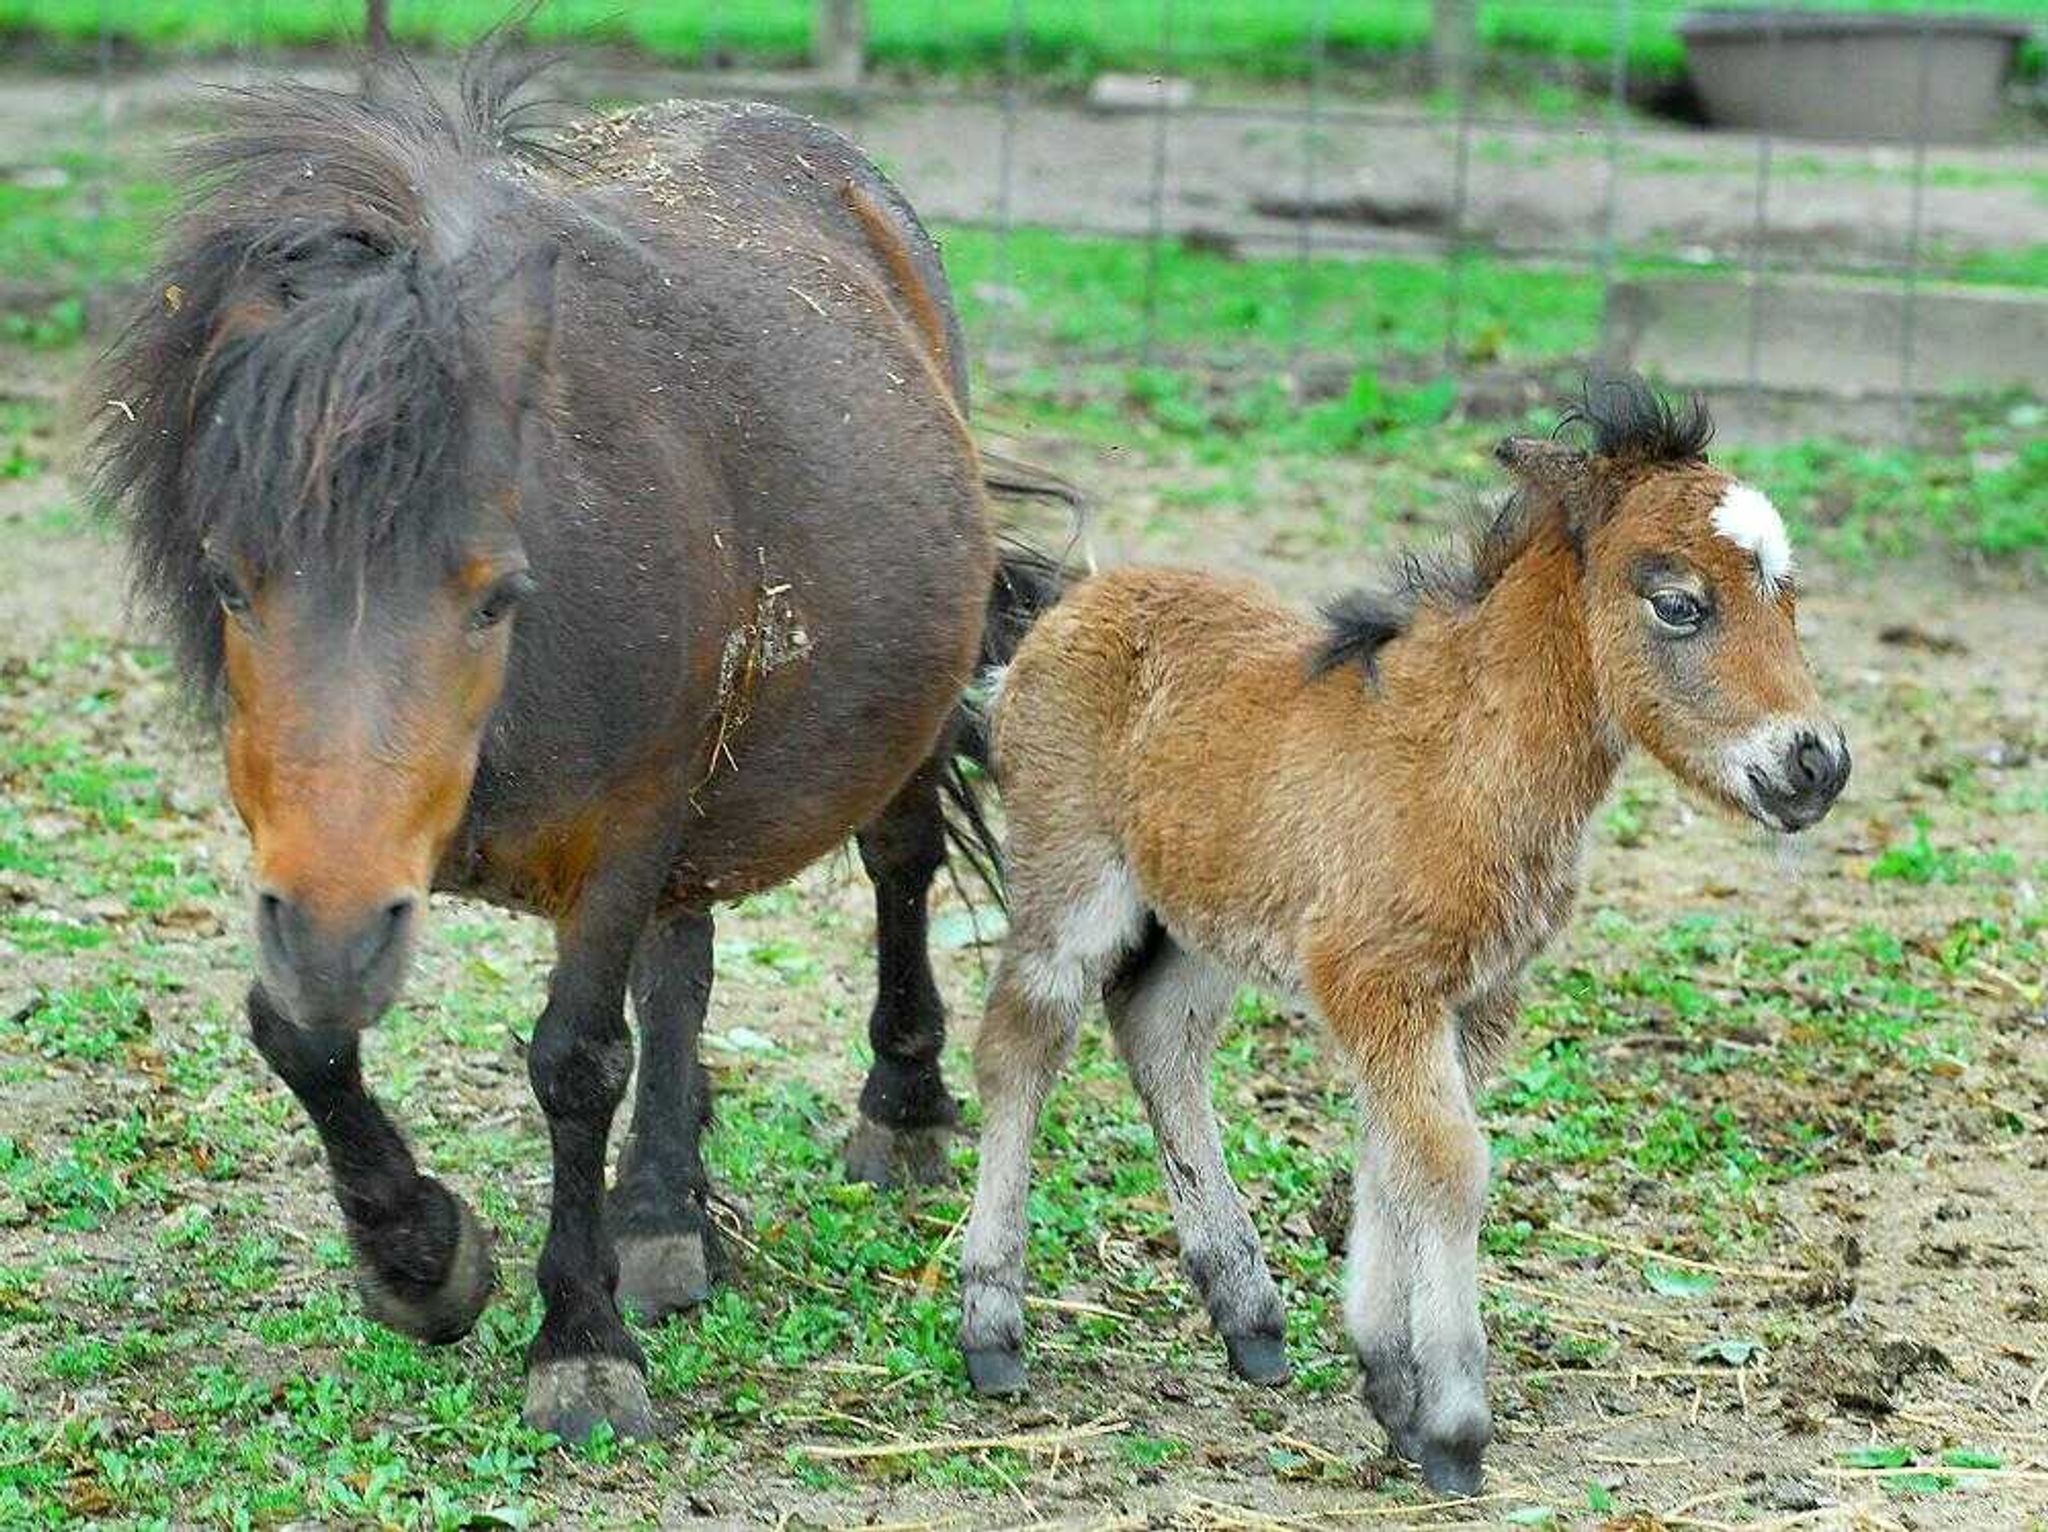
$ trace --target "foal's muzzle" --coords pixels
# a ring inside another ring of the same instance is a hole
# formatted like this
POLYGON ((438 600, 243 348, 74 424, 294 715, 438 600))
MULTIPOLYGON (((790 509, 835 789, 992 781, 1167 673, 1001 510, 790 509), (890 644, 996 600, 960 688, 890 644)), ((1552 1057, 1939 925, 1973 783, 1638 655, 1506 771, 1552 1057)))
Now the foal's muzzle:
POLYGON ((311 1028, 359 1028, 371 1025, 398 995, 410 954, 418 901, 406 894, 342 916, 319 915, 276 890, 260 891, 255 908, 260 966, 266 989, 299 1026, 311 1028))
POLYGON ((1812 729, 1800 729, 1790 733, 1777 762, 1747 766, 1747 778, 1758 817, 1778 829, 1793 833, 1809 827, 1824 817, 1850 777, 1852 759, 1844 737, 1838 729, 1829 738, 1812 729))

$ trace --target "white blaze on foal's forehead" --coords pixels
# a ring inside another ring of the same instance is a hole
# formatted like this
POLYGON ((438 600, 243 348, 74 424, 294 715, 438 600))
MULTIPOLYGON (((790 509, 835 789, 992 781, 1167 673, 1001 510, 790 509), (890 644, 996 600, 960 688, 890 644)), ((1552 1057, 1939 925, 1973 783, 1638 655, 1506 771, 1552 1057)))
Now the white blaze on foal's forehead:
POLYGON ((1792 556, 1788 536, 1779 512, 1762 492, 1744 483, 1730 483, 1711 514, 1715 532, 1754 556, 1762 588, 1767 595, 1773 593, 1792 571, 1792 556))

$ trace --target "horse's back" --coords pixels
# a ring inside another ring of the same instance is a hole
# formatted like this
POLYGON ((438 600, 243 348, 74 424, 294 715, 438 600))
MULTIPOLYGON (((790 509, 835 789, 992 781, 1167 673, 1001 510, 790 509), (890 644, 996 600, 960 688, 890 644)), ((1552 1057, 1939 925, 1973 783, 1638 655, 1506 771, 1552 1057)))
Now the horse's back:
POLYGON ((949 285, 935 245, 903 194, 846 138, 812 118, 772 104, 669 100, 607 117, 573 130, 567 148, 588 183, 623 188, 664 231, 688 242, 712 241, 774 261, 800 251, 827 254, 871 283, 915 334, 964 415, 968 397, 966 356, 949 285))
POLYGON ((1269 748, 1274 705, 1305 683, 1310 627, 1258 581, 1172 569, 1133 568, 1107 572, 1080 585, 1037 622, 1005 674, 994 721, 995 761, 1007 793, 1011 781, 1089 781, 1090 811, 1122 834, 1130 833, 1144 799, 1176 781, 1209 783, 1230 774, 1236 756, 1269 748))

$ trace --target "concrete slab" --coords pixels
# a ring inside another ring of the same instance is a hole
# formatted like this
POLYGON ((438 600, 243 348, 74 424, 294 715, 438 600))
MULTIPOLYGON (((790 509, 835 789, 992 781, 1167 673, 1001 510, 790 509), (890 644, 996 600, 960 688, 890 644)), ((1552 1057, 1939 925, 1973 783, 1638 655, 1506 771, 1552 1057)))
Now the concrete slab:
POLYGON ((1752 338, 1755 376, 1767 387, 1854 397, 1960 393, 2021 387, 2048 394, 2048 295, 2034 290, 1920 283, 1909 297, 1900 282, 1792 276, 1768 276, 1754 293, 1747 279, 1675 276, 1633 279, 1615 284, 1606 316, 1604 354, 1609 363, 1636 367, 1671 382, 1706 388, 1747 384, 1752 374, 1752 338))

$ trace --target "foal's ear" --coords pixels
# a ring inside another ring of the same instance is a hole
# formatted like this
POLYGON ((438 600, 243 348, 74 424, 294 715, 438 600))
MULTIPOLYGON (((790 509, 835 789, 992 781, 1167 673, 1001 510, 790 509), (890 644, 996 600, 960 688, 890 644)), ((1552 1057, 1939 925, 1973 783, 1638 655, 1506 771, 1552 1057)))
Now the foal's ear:
POLYGON ((538 246, 521 255, 497 280, 486 307, 486 323, 491 359, 502 380, 507 403, 521 422, 542 395, 553 364, 556 317, 556 272, 560 247, 551 243, 538 246))
POLYGON ((1532 437, 1508 437, 1499 442, 1494 449, 1494 457, 1517 477, 1532 483, 1563 488, 1584 478, 1591 459, 1586 452, 1550 438, 1532 437))

